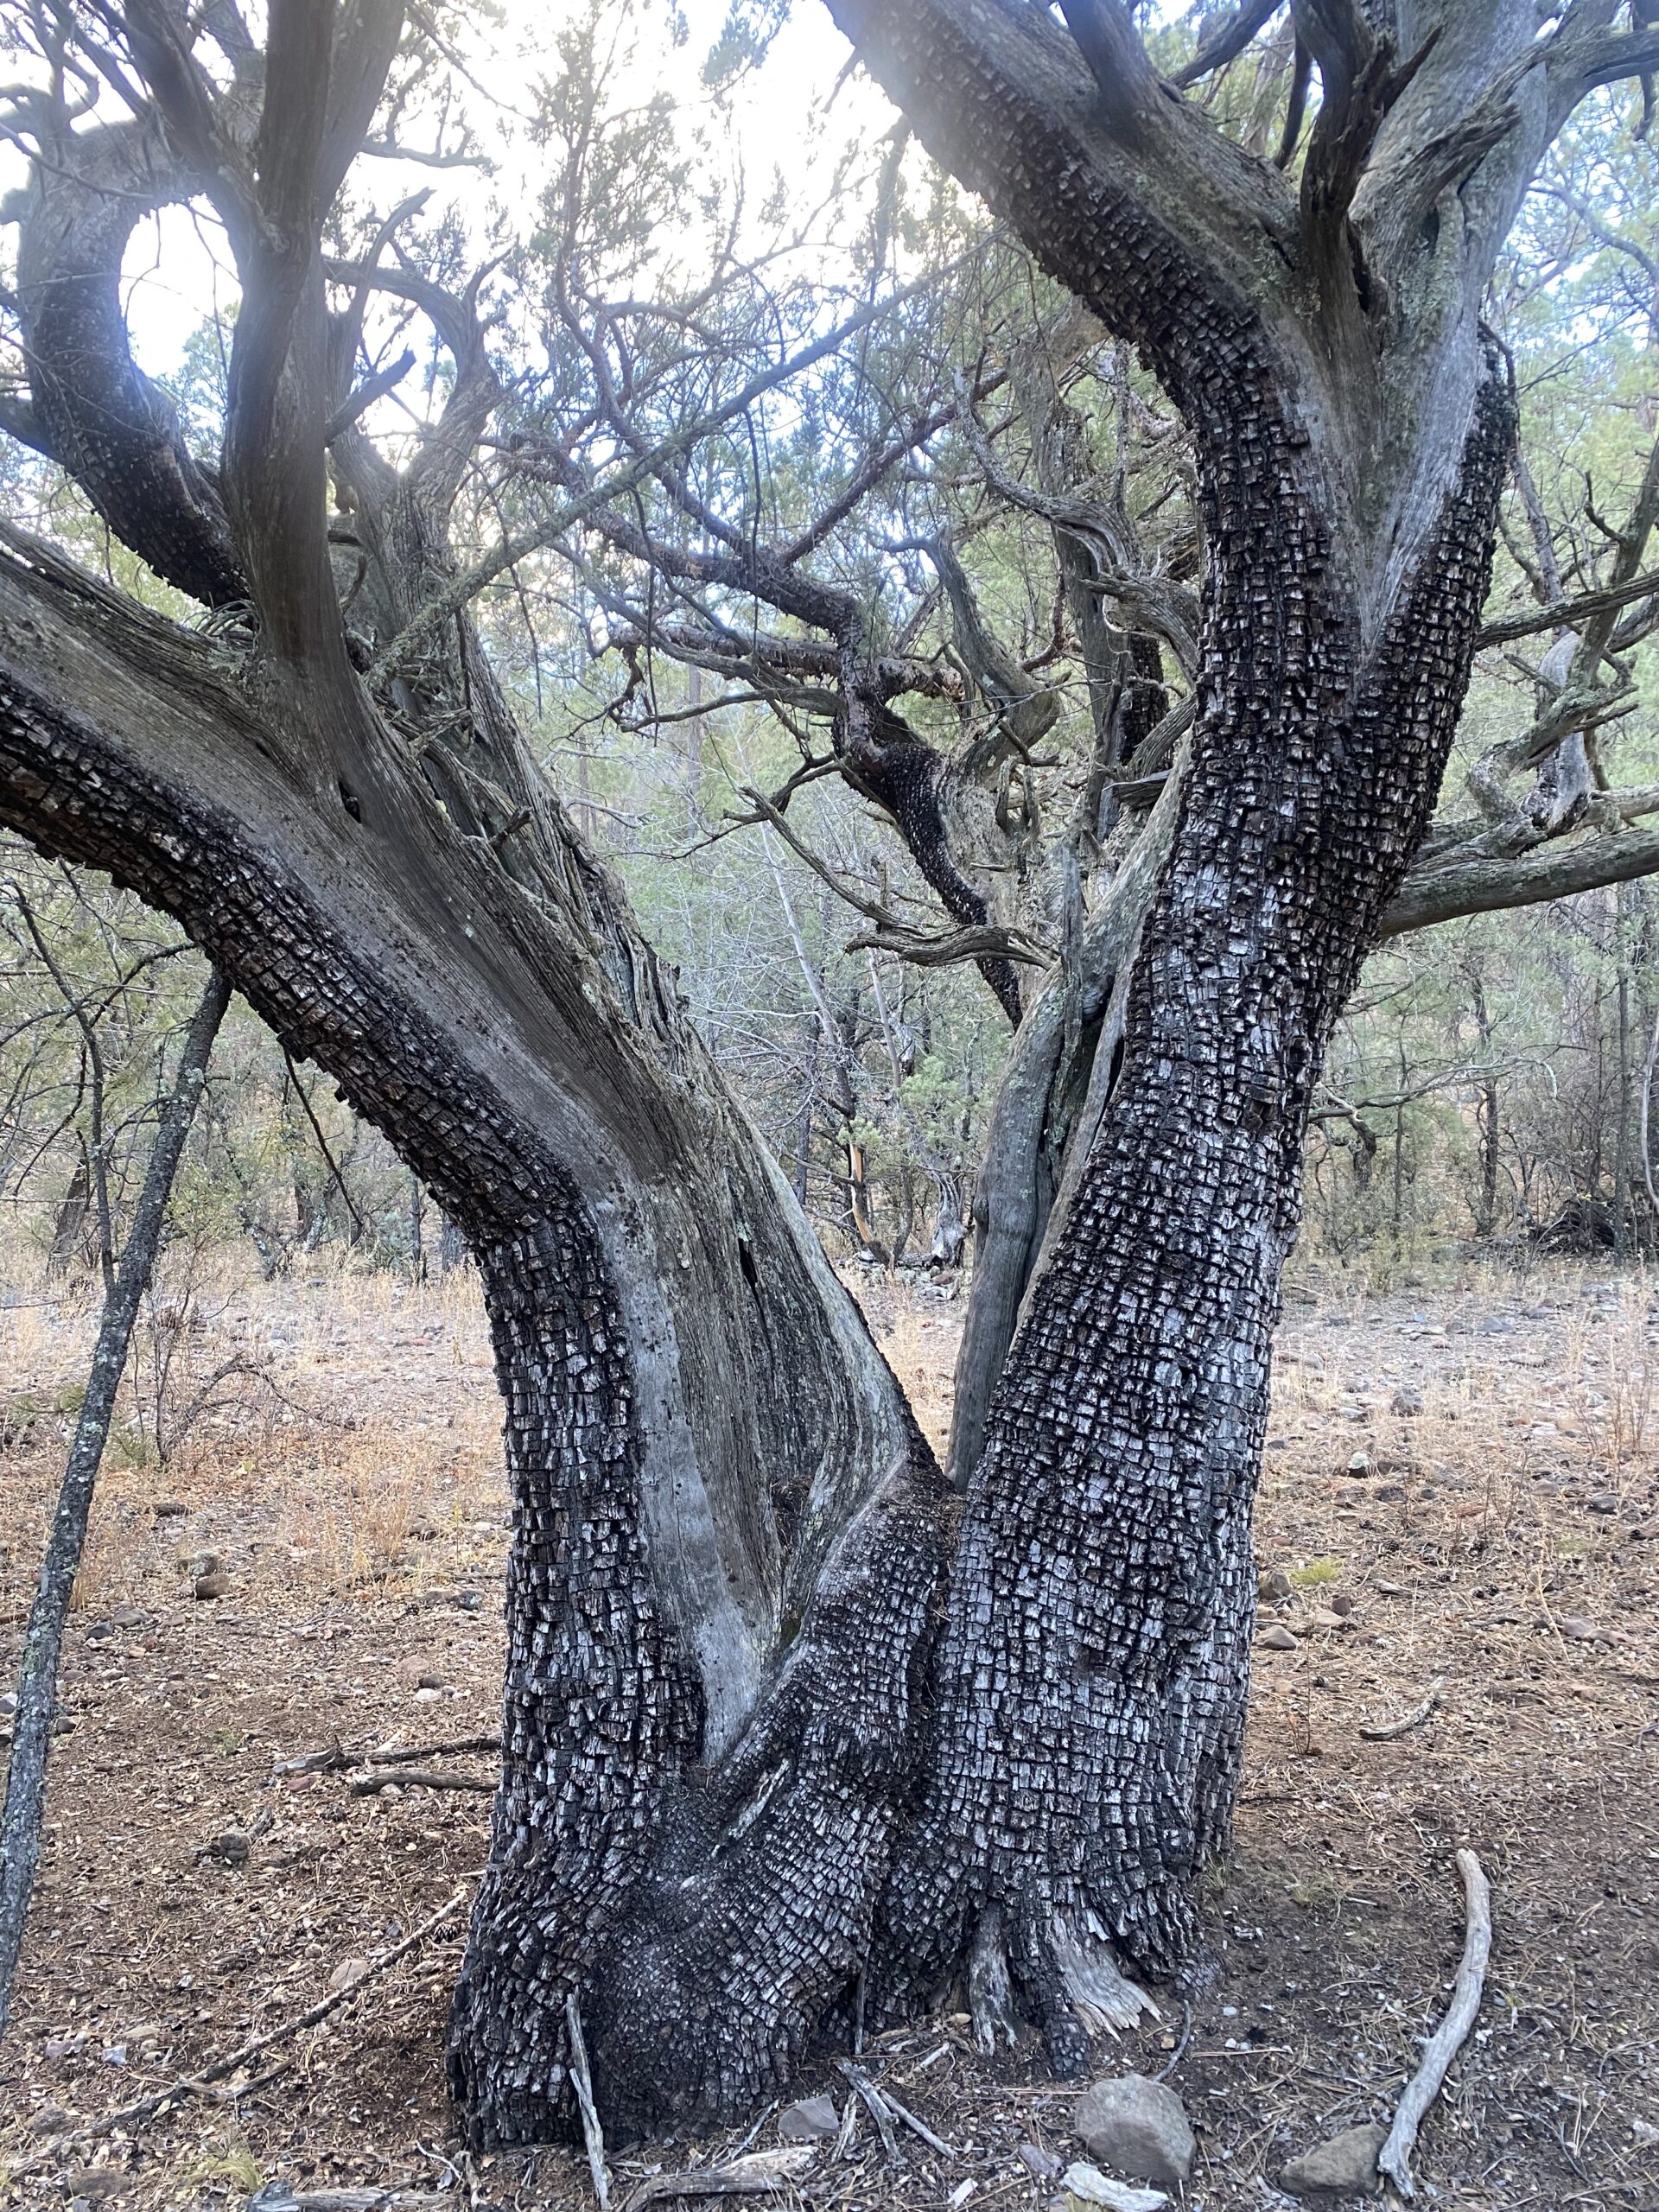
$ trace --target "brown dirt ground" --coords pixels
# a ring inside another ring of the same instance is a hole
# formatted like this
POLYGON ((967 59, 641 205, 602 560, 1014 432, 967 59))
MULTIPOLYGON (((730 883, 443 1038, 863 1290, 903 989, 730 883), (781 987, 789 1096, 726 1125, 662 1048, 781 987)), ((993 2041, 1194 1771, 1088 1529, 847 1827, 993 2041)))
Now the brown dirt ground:
MULTIPOLYGON (((1291 2153, 1356 2120, 1386 2116, 1447 1993, 1463 1936, 1453 1848, 1472 1843, 1495 1883, 1497 1945, 1478 2030, 1425 2131, 1418 2171, 1439 2208, 1659 2208, 1659 1311, 1646 1284, 1558 1266, 1522 1281, 1473 1271, 1379 1298, 1337 1287, 1293 1299, 1282 1337, 1257 1544, 1295 1593, 1262 1621, 1291 1626, 1294 1649, 1259 1649, 1236 1847, 1210 1896, 1211 1962, 1175 2075, 1201 2146, 1186 2203, 1223 2212, 1284 2204, 1272 2180, 1291 2153), (1358 1733, 1414 1706, 1437 1675, 1446 1683, 1433 1717, 1394 1741, 1358 1733)), ((347 1772, 273 1776, 278 1764, 325 1747, 414 1746, 489 1733, 497 1719, 505 1514, 488 1350, 471 1288, 320 1277, 285 1289, 221 1286, 145 1348, 171 1361, 171 1402, 204 1407, 162 1466, 111 1453, 68 1644, 43 1868, 12 2028, 0 2055, 0 2166, 14 2202, 238 2206, 257 2187, 453 2189, 475 2205, 574 2208, 591 2202, 584 2168, 567 2150, 468 2161, 442 2091, 442 2029, 461 1917, 207 2100, 74 2153, 53 2150, 45 2113, 104 2114, 298 2015, 469 1884, 486 1852, 486 1795, 420 1789, 364 1799, 347 1772), (232 1583, 217 1602, 194 1599, 190 1570, 210 1550, 232 1583), (245 1865, 213 1854, 229 1829, 251 1836, 245 1865)), ((1015 2158, 1022 2141, 1080 2156, 1067 2131, 1073 2092, 1048 2082, 1035 2050, 982 2062, 957 2016, 939 2016, 870 2047, 868 2066, 951 2146, 946 2158, 907 2134, 893 2166, 867 2125, 773 2201, 786 2206, 1020 2208, 1052 2196, 1015 2158)), ((0 1313, 0 1646, 14 1660, 91 1317, 31 1287, 0 1313)), ((926 1425, 942 1434, 959 1307, 938 1291, 858 1286, 926 1425)), ((732 2150, 725 2144, 658 2145, 615 2158, 619 2192, 732 2150)), ((1166 2025, 1101 2051, 1101 2071, 1165 2064, 1184 2008, 1165 1998, 1166 2025)), ((439 1762, 482 1781, 485 1759, 439 1762)), ((846 2087, 822 2068, 799 2088, 846 2087)))

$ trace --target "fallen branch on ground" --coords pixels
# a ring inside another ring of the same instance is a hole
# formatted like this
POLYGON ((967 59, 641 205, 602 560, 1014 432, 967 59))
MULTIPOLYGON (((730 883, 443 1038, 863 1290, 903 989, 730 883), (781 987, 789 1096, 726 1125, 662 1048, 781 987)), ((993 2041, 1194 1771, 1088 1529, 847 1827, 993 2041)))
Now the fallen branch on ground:
POLYGON ((957 2155, 950 2145, 900 2102, 890 2088, 884 2087, 880 2093, 888 2109, 928 2145, 944 2156, 953 2157, 957 2155))
POLYGON ((399 2187, 344 2189, 294 2192, 280 2181, 268 2184, 249 2200, 249 2212, 429 2212, 429 2209, 453 2205, 453 2197, 436 2191, 399 2187))
POLYGON ((711 2168, 650 2177, 626 2198, 621 2212, 640 2212, 652 2203, 701 2196, 753 2196, 772 2192, 805 2169, 815 2155, 812 2145, 801 2145, 750 2153, 711 2168))
POLYGON ((102 2116, 99 2120, 56 2135, 41 2152, 10 2169, 10 2178, 14 2180, 60 2159, 63 2152, 147 2124, 172 2104, 211 2090, 213 2085, 232 2075, 253 2058, 316 2024, 423 1942, 466 1902, 466 1891, 457 1891, 435 1912, 347 1983, 295 2018, 265 2032, 206 2066, 196 2074, 102 2116))
POLYGON ((1391 1740, 1403 1735, 1428 1718, 1437 1705, 1445 1686, 1445 1676, 1437 1676, 1431 1682, 1423 1700, 1405 1715, 1392 1722, 1362 1726, 1359 1732, 1363 1738, 1370 1740, 1391 1740))
POLYGON ((493 1794, 495 1782, 429 1770, 401 1766, 385 1770, 375 1770, 352 1782, 350 1793, 355 1796, 372 1796, 388 1788, 419 1787, 437 1790, 467 1791, 493 1794))
POLYGON ((886 2099, 864 2074, 843 2058, 837 2061, 838 2069, 849 2081, 868 2111, 875 2125, 884 2149, 890 2162, 902 2165, 906 2163, 899 2148, 892 2125, 893 2113, 886 2099))
POLYGON ((1377 2161, 1379 2171, 1395 2183, 1402 2196, 1410 2200, 1415 2193, 1409 2164, 1421 2122, 1440 2091, 1452 2061, 1465 2040, 1478 2014, 1491 1946, 1491 1889, 1475 1853, 1465 1847, 1456 1853, 1456 1865, 1463 1879, 1467 1930, 1452 2001, 1443 2021, 1425 2048, 1421 2067, 1407 2086, 1377 2161))
POLYGON ((489 1753, 500 1754, 501 1745, 499 1738, 479 1736, 404 1750, 389 1748, 350 1753, 338 1745, 273 1764, 273 1778, 301 1774, 340 1771, 363 1767, 381 1767, 418 1763, 438 1758, 489 1753))

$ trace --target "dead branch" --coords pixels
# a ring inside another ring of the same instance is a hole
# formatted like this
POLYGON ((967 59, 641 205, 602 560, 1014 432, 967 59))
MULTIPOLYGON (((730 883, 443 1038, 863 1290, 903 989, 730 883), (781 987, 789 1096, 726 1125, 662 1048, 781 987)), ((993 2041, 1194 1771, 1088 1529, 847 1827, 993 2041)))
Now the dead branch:
POLYGON ((1362 1737, 1370 1740, 1391 1740, 1402 1736, 1427 1719, 1437 1705, 1445 1685, 1445 1676, 1437 1676, 1431 1682, 1426 1695, 1418 1706, 1395 1721, 1363 1726, 1359 1731, 1362 1737))
POLYGON ((610 2193, 602 2130, 594 2101, 576 1993, 573 1988, 565 1998, 565 2012, 571 2053, 569 2072, 579 2104, 587 2155, 600 2212, 608 2212, 610 2193))
POLYGON ((419 1763, 439 1758, 501 1752, 500 1739, 491 1736, 478 1736, 407 1749, 387 1748, 361 1752, 348 1752, 337 1743, 322 1750, 273 1764, 272 1777, 419 1763))
POLYGON ((63 1634, 86 1538, 96 1484, 142 1300, 150 1283, 177 1169, 206 1078, 208 1061, 231 996, 230 982, 215 968, 189 1025, 172 1093, 166 1103, 146 1168, 130 1237, 107 1291, 86 1388, 55 1509, 18 1669, 19 1695, 3 1813, 0 1817, 0 2033, 4 2030, 37 1867, 63 1634))
POLYGON ((884 2088, 880 2093, 883 2101, 890 2111, 930 2147, 944 2156, 952 2157, 956 2155, 950 2145, 900 2102, 890 2088, 884 2088))
POLYGON ((1426 2047, 1421 2066, 1404 2091, 1388 2137, 1378 2156, 1378 2171, 1392 2181, 1408 2200, 1416 2194, 1409 2164, 1421 2123, 1440 2092, 1452 2061, 1467 2037, 1478 2012, 1491 1942, 1491 1887, 1473 1851, 1464 1847, 1456 1853, 1456 1864, 1464 1883, 1467 1932, 1452 2005, 1426 2047))
POLYGON ((427 2209, 452 2205, 454 2198, 442 2193, 411 2188, 344 2189, 294 2192, 279 2180, 268 2184, 250 2199, 250 2212, 427 2212, 427 2209))
POLYGON ((351 1786, 351 1796, 360 1797, 374 1796, 387 1789, 415 1787, 430 1789, 493 1794, 496 1786, 495 1782, 411 1766, 400 1766, 387 1771, 372 1772, 355 1780, 351 1786))
POLYGON ((773 2192, 805 2169, 815 2155, 813 2145, 806 2145, 752 2152, 711 2168, 652 2176, 638 2186, 623 2202, 622 2212, 640 2212, 650 2204, 692 2197, 753 2196, 773 2192))
POLYGON ((889 2161, 900 2166, 906 2163, 898 2144, 893 2127, 893 2112, 886 2098, 860 2069, 845 2059, 836 2061, 838 2069, 849 2081, 871 2115, 889 2161))

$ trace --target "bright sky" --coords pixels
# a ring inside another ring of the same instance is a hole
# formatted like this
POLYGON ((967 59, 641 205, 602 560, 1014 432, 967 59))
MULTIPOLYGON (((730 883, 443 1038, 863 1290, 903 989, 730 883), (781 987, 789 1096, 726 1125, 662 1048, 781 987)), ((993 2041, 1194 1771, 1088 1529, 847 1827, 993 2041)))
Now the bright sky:
MULTIPOLYGON (((849 51, 819 0, 797 0, 766 61, 728 93, 729 124, 702 86, 700 69, 727 14, 728 0, 682 0, 690 36, 684 47, 673 47, 664 0, 638 0, 641 53, 635 72, 642 96, 665 83, 681 102, 706 104, 715 144, 746 184, 747 203, 758 207, 779 171, 804 210, 817 197, 849 139, 874 140, 893 127, 893 111, 875 88, 855 74, 836 87, 849 51)), ((145 369, 163 376, 177 367, 192 331, 236 289, 227 251, 208 220, 178 208, 140 226, 128 251, 128 315, 136 357, 145 369)), ((508 0, 505 22, 477 47, 479 80, 509 108, 525 78, 543 73, 524 59, 527 43, 547 54, 562 23, 586 17, 587 7, 571 0, 508 0)), ((487 181, 467 170, 437 171, 379 161, 360 165, 358 188, 385 206, 425 185, 435 188, 428 213, 435 215, 446 200, 479 206, 493 194, 512 206, 517 168, 527 195, 534 191, 536 149, 511 146, 501 174, 487 181)))

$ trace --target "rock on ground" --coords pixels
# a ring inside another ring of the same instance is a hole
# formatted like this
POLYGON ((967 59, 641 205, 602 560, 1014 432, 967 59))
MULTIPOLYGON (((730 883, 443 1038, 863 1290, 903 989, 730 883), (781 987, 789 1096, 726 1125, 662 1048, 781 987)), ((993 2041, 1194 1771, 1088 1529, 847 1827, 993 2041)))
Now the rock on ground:
POLYGON ((1300 2196, 1349 2196, 1375 2193, 1380 2185, 1376 2160, 1389 2132, 1381 2125, 1369 2124, 1347 2129, 1291 2161, 1281 2175, 1281 2187, 1300 2196))
POLYGON ((1122 2174, 1173 2190, 1184 2184, 1191 2172, 1196 2151, 1195 2138, 1179 2097, 1166 2085, 1137 2074, 1096 2082, 1079 2098, 1072 2120, 1073 2131, 1096 2158, 1122 2174))
POLYGON ((838 2135, 841 2120, 833 2099, 827 2094, 820 2094, 798 2101, 785 2110, 779 2120, 779 2134, 786 2142, 809 2142, 827 2139, 838 2135))

